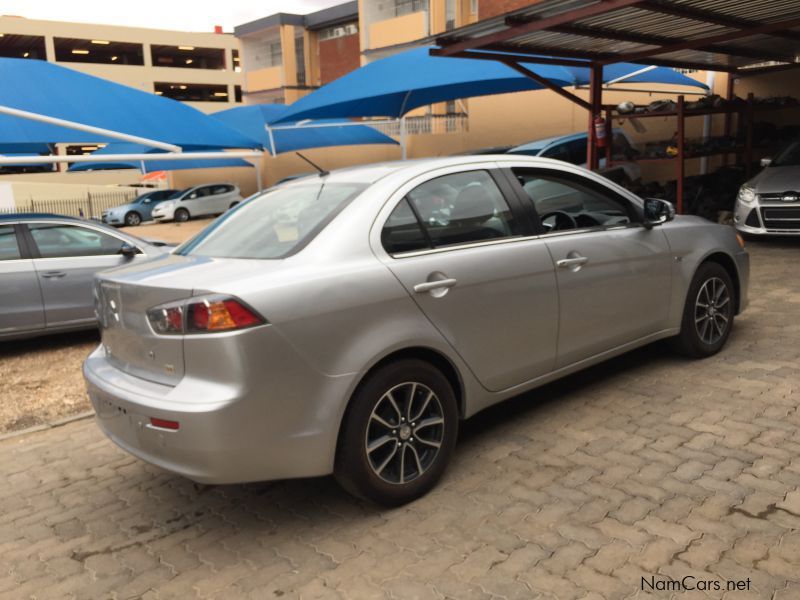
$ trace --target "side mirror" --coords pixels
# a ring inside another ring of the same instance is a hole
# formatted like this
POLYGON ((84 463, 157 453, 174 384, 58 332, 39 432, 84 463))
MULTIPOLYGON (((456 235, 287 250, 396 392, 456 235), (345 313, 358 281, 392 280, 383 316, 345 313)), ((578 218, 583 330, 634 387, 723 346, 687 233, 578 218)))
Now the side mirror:
POLYGON ((130 244, 126 243, 123 243, 118 252, 120 254, 126 258, 131 258, 140 252, 138 249, 130 244))
POLYGON ((644 226, 649 229, 656 225, 665 223, 674 219, 675 215, 675 209, 671 203, 661 199, 647 198, 644 202, 644 226))
POLYGON ((762 167, 766 167, 770 166, 772 162, 772 158, 770 157, 765 157, 760 159, 760 166, 762 167))

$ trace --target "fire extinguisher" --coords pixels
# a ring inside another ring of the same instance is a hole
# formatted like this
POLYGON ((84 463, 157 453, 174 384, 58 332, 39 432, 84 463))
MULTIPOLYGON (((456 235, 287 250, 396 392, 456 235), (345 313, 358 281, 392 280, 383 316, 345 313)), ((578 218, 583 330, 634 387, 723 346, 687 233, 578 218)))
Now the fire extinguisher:
POLYGON ((606 125, 605 120, 599 116, 594 119, 594 128, 595 134, 596 146, 602 148, 606 147, 608 141, 606 135, 606 125))

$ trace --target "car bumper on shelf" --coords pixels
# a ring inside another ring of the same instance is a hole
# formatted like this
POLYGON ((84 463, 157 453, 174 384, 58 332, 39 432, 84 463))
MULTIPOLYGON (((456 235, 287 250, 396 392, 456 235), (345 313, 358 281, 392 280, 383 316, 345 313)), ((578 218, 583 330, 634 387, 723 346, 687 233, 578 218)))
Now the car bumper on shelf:
POLYGON ((344 398, 348 395, 351 378, 327 376, 305 369, 295 381, 282 376, 272 368, 260 368, 265 372, 258 385, 222 383, 187 375, 174 387, 145 380, 117 369, 106 357, 104 347, 100 346, 84 363, 83 371, 99 427, 118 446, 142 460, 200 483, 214 484, 237 483, 325 475, 331 473, 344 398), (151 419, 178 422, 178 430, 161 427, 151 419), (260 382, 275 382, 265 388, 260 382))

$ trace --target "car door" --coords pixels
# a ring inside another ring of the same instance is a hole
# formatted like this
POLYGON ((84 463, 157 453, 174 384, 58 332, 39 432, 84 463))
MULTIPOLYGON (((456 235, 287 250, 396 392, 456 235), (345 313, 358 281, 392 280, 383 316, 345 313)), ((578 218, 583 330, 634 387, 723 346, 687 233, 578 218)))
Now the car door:
POLYGON ((222 213, 228 210, 233 200, 233 192, 234 188, 232 185, 224 184, 212 186, 211 192, 215 208, 214 213, 222 213))
POLYGON ((487 389, 497 391, 518 385, 550 371, 555 361, 558 315, 557 292, 553 266, 545 243, 531 235, 532 226, 507 181, 488 164, 466 170, 458 168, 420 177, 400 189, 379 217, 380 241, 372 241, 379 255, 433 325, 451 345, 487 389))
POLYGON ((667 328, 671 280, 671 256, 665 234, 659 227, 648 229, 642 225, 640 208, 620 191, 604 184, 601 179, 565 170, 519 168, 511 169, 525 196, 530 199, 545 230, 542 237, 550 252, 556 268, 560 306, 557 369, 654 334, 667 328))
POLYGON ((45 323, 42 296, 35 268, 24 240, 20 232, 21 226, 10 224, 0 225, 0 289, 0 335, 43 328, 45 323))
POLYGON ((50 326, 91 321, 95 318, 93 296, 93 279, 96 272, 126 263, 131 260, 120 253, 121 247, 126 243, 123 239, 88 225, 59 222, 28 222, 27 227, 27 239, 33 245, 34 263, 43 299, 46 325, 50 326))
POLYGON ((214 213, 213 200, 209 197, 210 191, 210 186, 203 186, 197 188, 183 197, 182 203, 190 213, 192 217, 209 215, 214 213))

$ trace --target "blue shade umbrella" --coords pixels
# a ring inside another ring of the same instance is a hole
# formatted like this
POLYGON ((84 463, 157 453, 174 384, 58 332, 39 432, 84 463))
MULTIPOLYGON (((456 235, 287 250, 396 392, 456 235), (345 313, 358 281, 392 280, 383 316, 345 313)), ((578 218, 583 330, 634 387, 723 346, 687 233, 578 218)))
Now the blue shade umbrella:
POLYGON ((351 124, 345 119, 318 121, 308 125, 301 125, 293 129, 277 129, 272 131, 272 140, 267 130, 267 126, 278 120, 290 110, 288 106, 281 104, 261 104, 232 108, 211 115, 244 134, 259 141, 263 147, 271 149, 274 141, 274 154, 310 148, 351 145, 378 144, 398 144, 394 139, 368 126, 351 124), (341 122, 343 126, 334 126, 341 122))
MULTIPOLYGON (((258 142, 193 108, 182 103, 43 61, 26 59, 0 58, 0 106, 21 110, 180 146, 213 146, 217 148, 259 148, 258 142)), ((0 145, 25 144, 111 142, 116 140, 100 135, 0 113, 0 145)))
MULTIPOLYGON (((160 151, 146 146, 132 143, 112 143, 92 153, 92 156, 98 156, 97 162, 86 162, 73 164, 69 167, 68 171, 81 171, 115 169, 139 169, 145 172, 183 170, 190 169, 231 167, 254 167, 251 163, 239 158, 222 158, 175 160, 157 160, 160 151), (140 154, 153 154, 154 160, 138 161, 103 161, 103 155, 140 154)), ((220 149, 212 147, 192 147, 193 151, 214 151, 220 149)), ((183 153, 191 154, 191 151, 183 153)))
MULTIPOLYGON (((420 47, 374 61, 341 77, 293 103, 285 114, 278 118, 275 123, 315 119, 355 117, 387 117, 398 118, 415 108, 449 100, 479 96, 542 89, 543 85, 497 61, 431 56, 429 51, 434 47, 420 47)), ((671 69, 659 67, 645 71, 642 65, 621 63, 605 67, 603 71, 604 83, 618 79, 624 75, 635 74, 625 81, 632 83, 665 83, 706 88, 706 86, 671 69)), ((565 87, 589 84, 590 68, 521 63, 523 66, 558 86, 565 87)))

